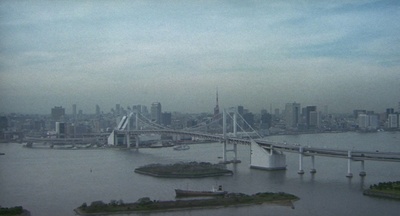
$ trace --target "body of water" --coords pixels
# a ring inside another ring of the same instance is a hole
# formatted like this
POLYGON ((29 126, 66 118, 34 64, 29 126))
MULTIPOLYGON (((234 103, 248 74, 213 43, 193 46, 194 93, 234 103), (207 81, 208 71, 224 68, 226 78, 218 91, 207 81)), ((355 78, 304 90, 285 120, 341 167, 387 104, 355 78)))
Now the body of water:
MULTIPOLYGON (((303 160, 304 175, 298 175, 298 154, 286 153, 288 169, 284 171, 267 171, 250 169, 250 146, 238 146, 238 157, 243 163, 226 165, 234 172, 233 176, 192 179, 179 179, 157 178, 134 173, 135 168, 152 163, 173 163, 181 161, 203 161, 217 163, 222 155, 222 144, 216 143, 191 145, 188 151, 175 151, 171 148, 130 150, 104 149, 70 150, 23 148, 21 144, 0 144, 0 149, 5 155, 0 156, 0 206, 7 207, 21 205, 31 212, 33 216, 60 215, 75 215, 73 209, 85 202, 89 204, 93 201, 100 200, 107 202, 121 199, 125 202, 133 202, 142 197, 149 197, 156 200, 175 200, 174 188, 206 190, 217 184, 223 185, 225 190, 250 194, 265 191, 291 193, 301 198, 294 203, 295 209, 283 206, 262 205, 170 212, 148 213, 144 215, 364 215, 397 215, 400 211, 400 201, 362 196, 362 190, 372 184, 384 181, 400 181, 400 163, 365 161, 365 168, 367 176, 363 178, 359 176, 360 162, 352 162, 353 178, 349 179, 345 177, 347 173, 347 159, 319 157, 315 158, 317 173, 313 175, 308 172, 311 167, 311 159, 306 156, 303 160)), ((387 151, 400 152, 400 133, 396 132, 364 133, 310 134, 293 136, 276 136, 268 137, 269 140, 282 141, 308 146, 356 150, 387 151)), ((228 153, 228 157, 233 157, 233 153, 228 153)))

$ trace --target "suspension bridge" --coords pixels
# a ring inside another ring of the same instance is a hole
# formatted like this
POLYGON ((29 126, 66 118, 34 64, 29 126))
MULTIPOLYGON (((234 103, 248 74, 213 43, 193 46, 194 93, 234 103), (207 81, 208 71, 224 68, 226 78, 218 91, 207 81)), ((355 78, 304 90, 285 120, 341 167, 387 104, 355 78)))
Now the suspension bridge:
MULTIPOLYGON (((221 163, 236 163, 240 162, 237 156, 237 145, 243 145, 250 146, 251 157, 250 160, 250 167, 259 169, 270 170, 285 170, 287 166, 285 153, 291 153, 298 154, 299 159, 298 166, 299 166, 298 173, 304 175, 303 162, 304 157, 311 157, 312 167, 309 173, 316 173, 315 162, 315 157, 324 157, 341 158, 347 160, 347 172, 346 177, 353 177, 352 168, 352 162, 360 162, 361 166, 359 176, 365 176, 365 161, 375 161, 400 162, 400 152, 387 152, 365 151, 347 150, 307 147, 296 144, 291 144, 284 142, 275 142, 266 140, 259 136, 255 138, 248 134, 243 138, 238 136, 237 126, 244 131, 238 123, 237 119, 247 124, 241 115, 235 110, 226 110, 224 109, 220 118, 215 119, 207 124, 200 124, 200 126, 178 130, 172 129, 155 123, 139 113, 138 112, 123 116, 117 127, 108 136, 107 141, 108 145, 123 145, 127 148, 132 148, 132 144, 131 140, 135 140, 135 144, 134 148, 139 149, 140 145, 140 135, 153 134, 173 136, 185 136, 209 141, 213 142, 222 143, 222 159, 221 163), (216 134, 205 133, 203 129, 213 125, 219 125, 222 119, 222 133, 216 134), (227 134, 227 118, 230 117, 231 123, 232 133, 227 134), (227 156, 228 152, 233 152, 233 159, 229 160, 227 156), (131 120, 134 116, 134 129, 131 129, 131 120)), ((56 143, 61 139, 43 139, 27 138, 25 142, 35 142, 44 141, 56 143)), ((78 139, 69 138, 69 139, 64 138, 63 141, 78 141, 78 139)))

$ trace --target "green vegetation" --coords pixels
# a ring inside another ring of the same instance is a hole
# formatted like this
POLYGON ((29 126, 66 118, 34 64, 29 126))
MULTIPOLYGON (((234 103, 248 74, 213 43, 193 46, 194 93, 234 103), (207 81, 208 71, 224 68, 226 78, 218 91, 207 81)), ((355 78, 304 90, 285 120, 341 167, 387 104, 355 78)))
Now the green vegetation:
POLYGON ((156 211, 173 210, 187 209, 211 207, 223 206, 223 207, 235 205, 246 205, 268 203, 287 204, 299 199, 297 197, 291 194, 287 194, 282 192, 278 193, 273 193, 267 192, 265 193, 259 193, 252 195, 248 195, 240 193, 231 193, 219 198, 197 199, 187 200, 165 201, 160 201, 152 200, 148 197, 144 197, 133 203, 123 203, 122 200, 117 202, 113 201, 107 204, 101 201, 92 202, 89 206, 85 203, 84 203, 74 211, 80 215, 103 214, 107 214, 114 213, 118 214, 123 213, 156 211))
POLYGON ((400 199, 400 181, 395 181, 397 182, 381 182, 377 184, 371 185, 369 189, 366 190, 362 193, 365 195, 381 197, 395 199, 400 199))
POLYGON ((159 177, 184 178, 195 178, 215 176, 228 175, 232 175, 233 173, 232 171, 225 169, 224 165, 218 164, 213 164, 206 162, 193 162, 185 163, 181 162, 181 163, 170 164, 166 165, 158 164, 152 164, 141 167, 135 169, 135 172, 148 175, 159 177))
POLYGON ((24 213, 24 210, 22 206, 15 206, 17 207, 4 208, 0 208, 0 215, 5 216, 7 216, 20 215, 24 213))

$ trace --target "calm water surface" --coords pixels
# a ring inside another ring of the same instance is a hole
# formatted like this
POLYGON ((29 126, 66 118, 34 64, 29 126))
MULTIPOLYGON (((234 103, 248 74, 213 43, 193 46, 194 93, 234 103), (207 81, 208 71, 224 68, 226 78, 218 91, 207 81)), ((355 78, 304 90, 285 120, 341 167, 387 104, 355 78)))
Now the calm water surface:
MULTIPOLYGON (((230 192, 254 193, 266 191, 278 192, 282 191, 294 194, 301 198, 295 204, 295 209, 282 206, 264 205, 185 211, 140 214, 144 215, 338 215, 397 215, 400 211, 400 202, 391 200, 367 197, 362 195, 363 188, 381 181, 400 181, 400 163, 365 161, 367 176, 363 178, 359 177, 360 162, 352 162, 353 179, 345 178, 347 171, 347 159, 316 157, 316 165, 317 173, 313 175, 308 172, 311 167, 311 158, 304 158, 303 162, 306 173, 302 176, 297 174, 298 166, 298 155, 287 153, 288 170, 273 172, 249 169, 250 157, 250 150, 248 146, 240 146, 238 155, 242 163, 226 166, 235 172, 233 176, 196 179, 173 179, 155 178, 134 173, 134 168, 151 163, 172 163, 180 161, 205 161, 217 163, 222 153, 222 145, 217 143, 192 145, 189 151, 175 151, 171 148, 155 149, 141 149, 137 152, 133 150, 99 149, 79 150, 33 149, 24 148, 19 144, 0 144, 0 152, 6 153, 0 159, 0 205, 6 207, 20 205, 31 211, 33 216, 60 215, 74 215, 73 209, 85 202, 100 200, 107 202, 121 199, 125 202, 133 202, 145 196, 158 200, 174 200, 174 188, 211 189, 212 185, 221 184, 230 192)), ((344 149, 371 150, 400 152, 400 132, 382 132, 368 134, 350 133, 301 135, 295 136, 278 136, 268 137, 269 140, 283 141, 309 146, 344 149)))

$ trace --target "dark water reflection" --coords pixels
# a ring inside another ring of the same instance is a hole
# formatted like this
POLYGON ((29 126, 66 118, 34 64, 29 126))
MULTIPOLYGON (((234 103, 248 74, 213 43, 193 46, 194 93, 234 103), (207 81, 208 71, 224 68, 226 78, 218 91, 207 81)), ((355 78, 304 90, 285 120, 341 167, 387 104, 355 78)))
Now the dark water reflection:
MULTIPOLYGON (((295 209, 288 207, 269 205, 259 205, 247 207, 237 207, 144 214, 142 215, 397 215, 400 210, 400 203, 396 201, 367 197, 362 195, 362 189, 378 182, 400 180, 400 163, 365 161, 366 177, 357 176, 361 168, 359 162, 352 163, 353 178, 349 179, 345 177, 347 173, 347 160, 334 158, 315 157, 315 167, 318 173, 310 174, 311 159, 306 157, 303 161, 305 175, 298 175, 298 156, 294 154, 286 154, 288 167, 286 171, 268 171, 249 169, 250 151, 248 146, 240 146, 238 156, 242 163, 226 165, 236 174, 230 176, 196 179, 162 179, 137 174, 132 171, 137 167, 151 163, 172 163, 180 161, 206 161, 217 163, 223 147, 217 144, 192 145, 189 151, 175 151, 171 148, 163 149, 143 149, 139 151, 107 150, 66 150, 44 149, 27 149, 18 144, 0 144, 0 151, 7 154, 0 157, 0 205, 5 206, 22 205, 31 211, 33 215, 74 215, 73 209, 83 203, 98 200, 108 201, 121 199, 128 203, 146 196, 158 200, 174 200, 174 188, 208 189, 217 184, 222 184, 226 190, 233 192, 254 193, 265 191, 293 193, 301 198, 295 204, 295 209)), ((272 140, 294 142, 304 145, 333 148, 390 151, 400 152, 400 133, 388 133, 363 134, 351 133, 268 137, 272 140)))

